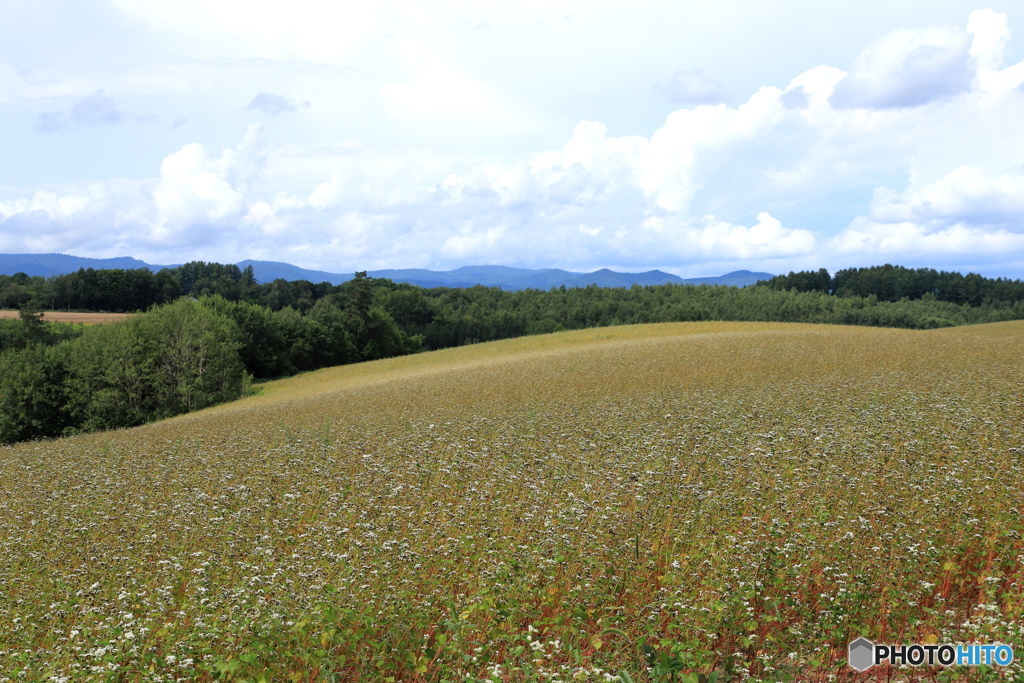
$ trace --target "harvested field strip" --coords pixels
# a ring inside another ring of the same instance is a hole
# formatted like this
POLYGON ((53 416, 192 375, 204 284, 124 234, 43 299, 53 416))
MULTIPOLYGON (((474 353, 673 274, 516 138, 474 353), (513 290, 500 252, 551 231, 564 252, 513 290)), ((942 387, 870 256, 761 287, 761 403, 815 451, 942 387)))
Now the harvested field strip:
MULTIPOLYGON (((43 321, 48 322, 77 323, 90 325, 114 322, 128 317, 133 314, 113 313, 82 313, 62 311, 44 311, 43 321)), ((0 310, 0 319, 16 319, 20 316, 18 310, 0 310)))
MULTIPOLYGON (((387 680, 604 680, 624 669, 637 681, 668 680, 673 672, 720 675, 722 680, 859 680, 845 664, 845 644, 860 634, 881 642, 1006 642, 1024 653, 1024 520, 1024 362, 1020 353, 1024 332, 1010 325, 924 332, 779 324, 708 323, 609 328, 520 339, 325 370, 264 385, 260 396, 131 430, 0 448, 0 670, 15 680, 232 680, 387 680)), ((1007 674, 1024 675, 1018 660, 1007 674)))

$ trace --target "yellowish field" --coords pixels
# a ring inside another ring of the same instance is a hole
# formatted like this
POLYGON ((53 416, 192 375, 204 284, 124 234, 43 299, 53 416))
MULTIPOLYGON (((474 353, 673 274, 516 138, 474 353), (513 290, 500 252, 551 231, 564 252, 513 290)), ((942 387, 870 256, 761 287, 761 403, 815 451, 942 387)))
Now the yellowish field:
MULTIPOLYGON (((44 321, 49 322, 96 324, 114 322, 128 317, 133 314, 105 313, 86 313, 59 311, 44 311, 44 321)), ((19 310, 0 309, 0 319, 17 319, 19 315, 19 310)))
MULTIPOLYGON (((1024 519, 1024 323, 929 331, 748 323, 684 323, 599 329, 530 337, 319 371, 265 385, 245 400, 141 428, 0 448, 0 681, 261 681, 509 681, 632 680, 980 680, 978 671, 922 669, 857 676, 845 664, 845 645, 860 634, 881 642, 1006 642, 1024 658, 1024 519)), ((1024 677, 1019 661, 983 675, 996 680, 1024 677)))

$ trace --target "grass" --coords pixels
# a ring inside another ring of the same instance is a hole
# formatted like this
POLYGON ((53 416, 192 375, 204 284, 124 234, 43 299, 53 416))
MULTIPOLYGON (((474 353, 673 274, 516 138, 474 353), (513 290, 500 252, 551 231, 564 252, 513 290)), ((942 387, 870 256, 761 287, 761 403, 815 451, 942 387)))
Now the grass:
POLYGON ((861 634, 879 642, 1005 642, 1024 654, 1024 541, 1023 324, 1013 323, 930 331, 745 323, 687 323, 598 329, 524 338, 325 370, 262 385, 252 398, 142 428, 0 448, 0 681, 651 681, 1000 680, 1024 677, 1019 661, 1002 670, 876 669, 859 676, 846 666, 846 643, 861 634))

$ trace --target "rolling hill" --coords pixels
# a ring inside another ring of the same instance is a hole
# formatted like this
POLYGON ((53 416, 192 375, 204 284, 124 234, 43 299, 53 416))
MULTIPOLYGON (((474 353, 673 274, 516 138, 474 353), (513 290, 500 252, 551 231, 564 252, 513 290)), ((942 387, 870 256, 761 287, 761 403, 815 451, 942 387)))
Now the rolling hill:
MULTIPOLYGON (((14 680, 158 680, 456 680, 605 680, 666 681, 674 674, 733 680, 745 674, 763 680, 848 680, 846 644, 859 634, 883 642, 1000 642, 1024 648, 1018 621, 1024 552, 1022 431, 1024 371, 1019 354, 1024 322, 928 331, 759 323, 681 323, 594 329, 502 341, 323 370, 262 385, 247 399, 138 428, 0 448, 0 668, 14 680)), ((1006 675, 1022 675, 1017 659, 1006 675)))

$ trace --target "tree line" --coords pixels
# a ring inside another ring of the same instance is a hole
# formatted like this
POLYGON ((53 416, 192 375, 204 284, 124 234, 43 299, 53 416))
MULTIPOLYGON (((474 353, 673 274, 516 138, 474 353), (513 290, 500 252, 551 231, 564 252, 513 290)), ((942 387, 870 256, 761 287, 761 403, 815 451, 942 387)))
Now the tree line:
POLYGON ((965 275, 928 268, 913 269, 886 264, 882 266, 842 269, 831 276, 827 270, 792 272, 758 283, 774 289, 824 293, 842 297, 860 296, 865 297, 873 296, 882 301, 895 302, 902 299, 917 300, 929 298, 961 305, 980 306, 986 303, 1016 303, 1024 301, 1024 281, 1000 278, 990 279, 974 273, 965 275))
POLYGON ((0 442, 10 442, 103 429, 132 426, 240 397, 248 380, 238 353, 241 346, 238 330, 230 320, 191 300, 184 299, 117 323, 91 326, 75 338, 54 344, 36 343, 0 354, 0 442))
POLYGON ((358 277, 348 289, 347 295, 320 299, 305 315, 288 306, 275 312, 265 306, 209 295, 198 298, 184 297, 119 322, 92 326, 67 326, 66 333, 54 333, 38 314, 24 313, 8 326, 20 328, 19 342, 0 354, 0 443, 133 426, 217 404, 243 396, 252 379, 270 379, 322 367, 407 354, 424 349, 421 337, 407 335, 374 297, 369 279, 358 277))
MULTIPOLYGON (((623 324, 684 321, 725 320, 832 323, 925 329, 1024 318, 1024 297, 1019 296, 1020 281, 979 279, 984 296, 955 301, 943 300, 932 288, 914 299, 905 293, 913 276, 926 280, 930 274, 888 266, 828 276, 827 271, 789 274, 752 287, 670 285, 624 288, 564 288, 510 292, 488 287, 426 289, 359 274, 341 285, 278 281, 261 285, 235 266, 196 263, 150 275, 154 287, 143 291, 176 298, 149 303, 147 312, 118 323, 87 327, 46 323, 35 295, 23 300, 20 317, 0 325, 0 443, 135 425, 239 397, 251 381, 281 377, 318 368, 524 335, 623 324), (864 282, 878 285, 862 295, 864 282)), ((123 288, 141 271, 84 271, 71 278, 7 278, 17 283, 94 283, 74 289, 94 301, 132 301, 123 288)))
POLYGON ((0 308, 18 308, 31 302, 50 310, 98 311, 120 313, 145 311, 152 306, 170 303, 183 296, 197 297, 217 294, 230 301, 246 301, 263 305, 276 310, 289 306, 305 311, 330 291, 332 286, 327 283, 315 284, 304 281, 293 282, 282 280, 261 284, 256 282, 251 265, 243 269, 231 264, 208 263, 200 261, 154 272, 148 269, 101 269, 83 268, 75 272, 46 278, 18 273, 11 275, 0 275, 0 308))
MULTIPOLYGON (((182 296, 200 297, 218 295, 229 301, 243 301, 264 306, 276 312, 289 306, 305 315, 320 299, 345 292, 348 283, 337 285, 278 279, 269 283, 256 283, 251 266, 240 270, 238 266, 198 261, 155 272, 145 269, 81 269, 77 272, 45 278, 23 274, 0 275, 0 308, 19 308, 31 302, 51 310, 138 312, 160 304, 170 303, 182 296)), ((973 272, 966 275, 927 268, 914 269, 888 265, 843 269, 832 275, 827 270, 792 272, 760 282, 760 286, 782 291, 815 292, 840 297, 875 297, 879 301, 896 303, 901 300, 933 300, 974 307, 1024 302, 1024 281, 1001 278, 986 278, 973 272)), ((439 300, 446 289, 426 290, 429 299, 439 300)))

